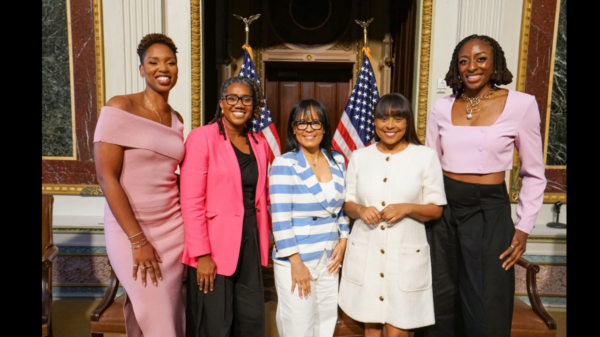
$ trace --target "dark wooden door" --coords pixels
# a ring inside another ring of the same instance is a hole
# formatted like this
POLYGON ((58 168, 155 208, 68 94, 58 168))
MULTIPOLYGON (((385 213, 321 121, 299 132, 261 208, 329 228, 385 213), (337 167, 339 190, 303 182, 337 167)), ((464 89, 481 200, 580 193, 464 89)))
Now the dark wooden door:
POLYGON ((289 122, 289 115, 294 105, 302 99, 316 99, 321 101, 327 109, 331 125, 329 132, 333 135, 349 98, 351 90, 353 63, 324 63, 308 62, 302 63, 280 62, 276 63, 267 62, 266 67, 266 95, 273 120, 276 126, 279 137, 281 141, 282 153, 286 153, 286 140, 289 122))

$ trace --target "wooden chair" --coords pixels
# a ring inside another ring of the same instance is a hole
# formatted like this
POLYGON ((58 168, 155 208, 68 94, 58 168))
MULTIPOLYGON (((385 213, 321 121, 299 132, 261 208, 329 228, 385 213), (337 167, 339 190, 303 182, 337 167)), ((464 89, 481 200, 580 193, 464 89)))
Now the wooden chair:
POLYGON ((92 337, 103 337, 105 333, 119 333, 124 334, 126 333, 123 309, 126 297, 126 293, 116 297, 119 285, 119 280, 111 267, 111 274, 108 283, 108 288, 101 302, 91 314, 90 321, 92 337))
POLYGON ((526 278, 527 292, 531 307, 515 296, 514 302, 513 317, 511 331, 511 337, 555 337, 557 326, 556 322, 548 313, 542 304, 540 297, 538 293, 536 277, 540 269, 539 266, 524 259, 520 258, 517 264, 526 269, 526 278))
POLYGON ((42 336, 53 337, 52 322, 52 264, 54 259, 58 253, 58 249, 53 243, 52 219, 53 207, 53 203, 54 199, 52 195, 42 195, 42 336))
MULTIPOLYGON (((111 268, 111 274, 109 278, 107 291, 99 304, 91 314, 90 320, 91 332, 91 337, 103 337, 105 333, 118 333, 125 334, 126 332, 125 321, 123 310, 124 305, 127 294, 125 292, 117 297, 119 281, 113 270, 111 268)), ((185 299, 187 267, 184 268, 183 285, 182 291, 185 299)))

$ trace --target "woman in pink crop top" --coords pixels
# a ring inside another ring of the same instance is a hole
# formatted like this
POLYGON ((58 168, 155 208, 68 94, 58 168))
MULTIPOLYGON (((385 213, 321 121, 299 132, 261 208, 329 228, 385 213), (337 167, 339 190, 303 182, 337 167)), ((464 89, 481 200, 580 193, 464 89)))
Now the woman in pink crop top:
POLYGON ((542 203, 546 183, 540 131, 540 116, 535 98, 527 94, 496 87, 512 82, 512 74, 507 68, 503 50, 493 38, 481 35, 472 35, 462 40, 455 48, 446 80, 453 91, 452 95, 437 100, 432 108, 427 121, 426 144, 438 152, 443 171, 447 204, 440 219, 427 224, 426 229, 432 257, 433 286, 436 324, 418 332, 417 336, 510 336, 513 311, 514 285, 514 265, 525 251, 527 238, 532 229, 542 203), (511 217, 511 209, 505 183, 505 172, 512 167, 513 153, 515 146, 520 153, 522 188, 519 197, 516 224, 511 217))

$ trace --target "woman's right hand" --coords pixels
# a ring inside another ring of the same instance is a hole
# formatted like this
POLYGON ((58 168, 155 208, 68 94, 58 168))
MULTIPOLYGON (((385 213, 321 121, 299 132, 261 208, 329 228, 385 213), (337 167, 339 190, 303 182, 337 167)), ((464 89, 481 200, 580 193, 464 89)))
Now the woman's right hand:
POLYGON ((139 268, 144 288, 146 286, 147 274, 149 274, 154 286, 158 286, 157 279, 162 281, 162 274, 159 265, 162 261, 158 253, 148 241, 144 246, 133 250, 133 277, 135 281, 137 278, 137 273, 139 268))
POLYGON ((314 279, 311 274, 309 270, 304 263, 300 259, 300 261, 291 262, 292 290, 292 295, 297 285, 300 299, 301 297, 308 298, 308 296, 311 292, 311 288, 310 281, 314 279))
POLYGON ((376 225, 380 222, 381 216, 380 212, 378 211, 376 207, 372 206, 369 207, 363 206, 359 208, 357 212, 358 214, 365 224, 370 225, 376 225))
POLYGON ((209 291, 207 290, 214 291, 214 281, 216 277, 216 265, 209 254, 201 256, 197 258, 197 282, 199 286, 200 291, 204 291, 205 294, 209 291))

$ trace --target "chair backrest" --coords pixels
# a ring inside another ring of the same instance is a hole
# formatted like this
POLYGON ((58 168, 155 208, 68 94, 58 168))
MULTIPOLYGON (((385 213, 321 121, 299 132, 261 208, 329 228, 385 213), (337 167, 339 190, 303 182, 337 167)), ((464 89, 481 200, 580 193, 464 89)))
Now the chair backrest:
POLYGON ((53 203, 54 199, 53 195, 42 195, 42 256, 43 256, 47 248, 53 244, 52 225, 53 203))

